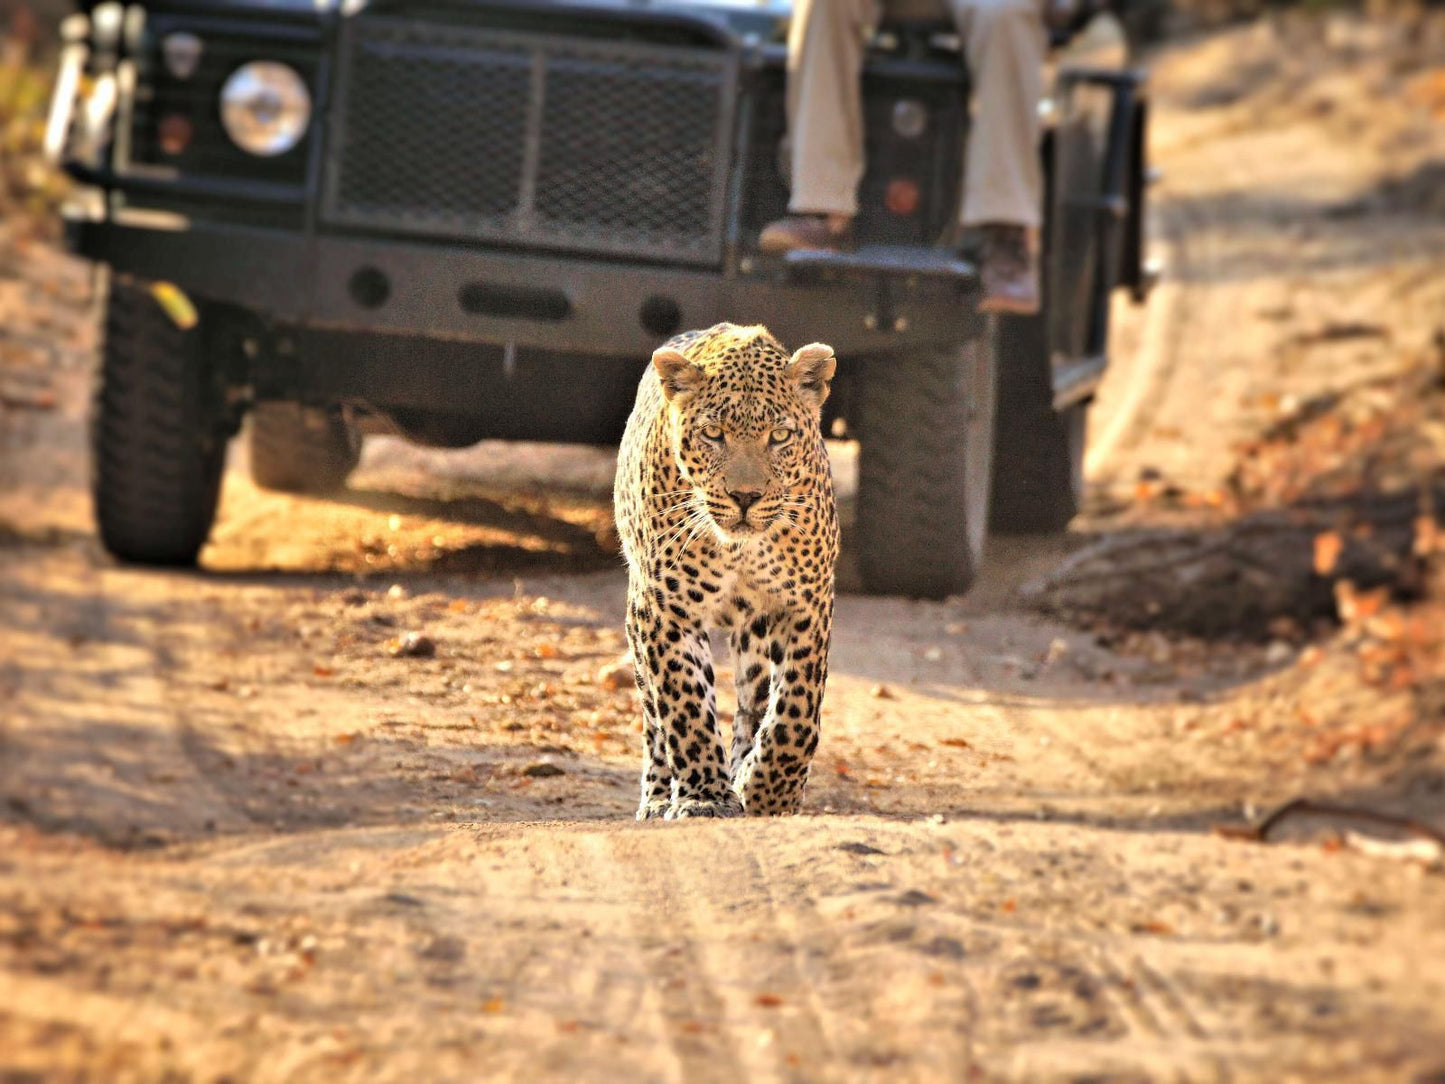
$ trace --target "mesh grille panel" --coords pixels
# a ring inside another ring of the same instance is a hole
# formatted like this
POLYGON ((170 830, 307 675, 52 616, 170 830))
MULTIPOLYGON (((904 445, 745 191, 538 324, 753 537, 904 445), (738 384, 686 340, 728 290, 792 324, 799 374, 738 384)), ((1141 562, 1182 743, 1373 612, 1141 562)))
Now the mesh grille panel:
POLYGON ((442 227, 466 231, 501 225, 514 207, 520 186, 531 64, 525 53, 483 49, 467 53, 428 51, 415 45, 359 42, 346 103, 348 121, 338 201, 343 214, 442 227))
POLYGON ((718 110, 716 83, 704 73, 632 72, 618 66, 564 60, 549 65, 542 130, 544 134, 537 184, 537 214, 555 225, 635 231, 639 241, 662 240, 673 231, 693 237, 707 232, 714 147, 713 132, 718 110))
POLYGON ((720 259, 733 86, 732 56, 726 53, 410 23, 392 19, 356 19, 348 30, 324 209, 327 220, 352 226, 707 263, 720 259))

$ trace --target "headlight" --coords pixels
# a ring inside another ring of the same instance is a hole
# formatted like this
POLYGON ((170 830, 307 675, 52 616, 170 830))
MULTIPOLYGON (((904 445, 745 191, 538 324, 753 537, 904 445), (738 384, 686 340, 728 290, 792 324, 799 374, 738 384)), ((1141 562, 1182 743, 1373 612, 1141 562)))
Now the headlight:
POLYGON ((928 118, 927 108, 922 102, 911 99, 904 99, 895 103, 891 118, 893 130, 902 138, 915 139, 921 136, 927 128, 928 118))
POLYGON ((277 62, 257 61, 240 66, 226 81, 220 94, 220 115, 226 132, 236 145, 247 152, 264 158, 283 154, 295 147, 305 133, 311 114, 311 99, 304 81, 294 69, 277 62))

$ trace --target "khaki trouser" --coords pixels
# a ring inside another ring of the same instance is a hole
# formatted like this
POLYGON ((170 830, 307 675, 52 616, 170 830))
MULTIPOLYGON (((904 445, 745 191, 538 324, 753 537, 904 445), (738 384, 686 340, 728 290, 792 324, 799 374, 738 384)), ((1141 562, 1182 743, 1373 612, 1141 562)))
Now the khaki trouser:
POLYGON ((860 78, 866 44, 883 12, 952 14, 961 37, 972 80, 973 108, 966 152, 962 220, 965 225, 998 222, 1037 227, 1041 222, 1043 185, 1038 150, 1040 127, 1038 113, 1047 43, 1040 0, 796 0, 790 36, 788 66, 788 107, 792 146, 793 185, 790 209, 797 213, 857 213, 857 188, 864 171, 863 132, 860 78))

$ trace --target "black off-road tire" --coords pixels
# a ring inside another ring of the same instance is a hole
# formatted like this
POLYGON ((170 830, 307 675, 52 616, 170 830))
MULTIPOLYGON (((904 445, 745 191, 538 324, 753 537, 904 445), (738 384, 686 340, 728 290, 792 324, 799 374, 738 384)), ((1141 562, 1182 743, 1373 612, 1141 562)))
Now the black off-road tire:
POLYGON ((1077 403, 1061 411, 1054 411, 1052 380, 1044 317, 1004 317, 1000 326, 997 435, 989 529, 1006 534, 1046 534, 1063 532, 1081 507, 1084 489, 1083 462, 1086 440, 1088 403, 1077 403))
POLYGON ((91 427, 93 500, 101 542, 118 559, 150 565, 192 566, 213 525, 224 467, 227 442, 218 383, 202 348, 202 326, 182 329, 159 306, 146 283, 117 276, 109 287, 104 343, 92 407, 91 427))
POLYGON ((859 388, 858 420, 861 440, 855 536, 864 588, 871 593, 937 599, 966 592, 980 572, 986 534, 993 458, 996 362, 991 322, 984 323, 974 336, 952 349, 882 358, 868 363, 859 388))
POLYGON ((309 407, 294 403, 268 402, 255 405, 250 414, 250 466, 253 479, 260 487, 289 493, 325 495, 341 489, 360 460, 362 437, 339 410, 309 407))

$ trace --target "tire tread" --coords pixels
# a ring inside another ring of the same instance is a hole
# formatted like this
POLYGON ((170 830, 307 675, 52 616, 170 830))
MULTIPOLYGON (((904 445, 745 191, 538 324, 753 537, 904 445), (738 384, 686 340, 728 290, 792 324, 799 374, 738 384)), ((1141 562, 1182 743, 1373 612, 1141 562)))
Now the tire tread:
MULTIPOLYGON (((976 577, 980 555, 972 551, 968 518, 969 488, 961 446, 970 425, 971 394, 966 367, 960 351, 938 350, 869 362, 859 402, 860 453, 856 533, 864 585, 869 592, 937 599, 966 591, 976 577)), ((976 341, 963 349, 984 348, 976 341)))
POLYGON ((210 391, 196 329, 182 330, 169 319, 141 282, 117 277, 110 286, 101 362, 94 390, 91 419, 92 491, 98 528, 105 548, 120 559, 147 565, 193 565, 214 521, 224 463, 225 442, 210 391))

